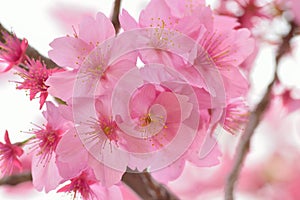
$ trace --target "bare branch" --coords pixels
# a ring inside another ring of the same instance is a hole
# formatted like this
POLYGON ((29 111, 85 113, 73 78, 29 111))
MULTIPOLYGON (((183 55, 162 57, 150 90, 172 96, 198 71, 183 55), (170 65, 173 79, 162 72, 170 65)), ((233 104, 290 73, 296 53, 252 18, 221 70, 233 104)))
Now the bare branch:
POLYGON ((280 60, 286 53, 290 52, 291 48, 290 45, 290 41, 293 37, 295 33, 297 25, 291 22, 291 27, 290 31, 282 40, 281 44, 278 49, 276 57, 275 71, 273 80, 268 86, 265 94, 261 100, 258 104, 255 110, 250 113, 249 121, 241 138, 238 146, 236 152, 235 161, 227 179, 225 187, 225 200, 233 200, 234 198, 233 194, 235 186, 236 181, 237 181, 245 159, 250 147, 251 139, 264 114, 268 107, 271 101, 270 97, 272 92, 273 87, 278 80, 277 70, 280 60))
POLYGON ((163 185, 156 182, 151 176, 148 172, 138 173, 131 173, 127 172, 122 176, 122 181, 125 183, 135 191, 142 199, 147 200, 178 200, 179 198, 177 197, 172 193, 163 185))
POLYGON ((121 2, 121 0, 115 0, 114 7, 112 15, 111 20, 114 26, 116 34, 119 32, 120 26, 119 17, 121 2))
POLYGON ((7 176, 1 179, 0 180, 0 186, 3 185, 7 185, 14 186, 24 182, 32 181, 32 177, 30 172, 26 173, 16 174, 9 176, 7 176))

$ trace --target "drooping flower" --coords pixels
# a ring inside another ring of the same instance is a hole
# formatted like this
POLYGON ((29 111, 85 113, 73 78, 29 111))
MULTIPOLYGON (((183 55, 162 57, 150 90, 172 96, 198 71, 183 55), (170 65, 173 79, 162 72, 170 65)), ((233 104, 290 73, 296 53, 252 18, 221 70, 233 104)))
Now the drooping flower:
POLYGON ((89 17, 85 17, 80 24, 78 34, 75 33, 74 37, 67 36, 55 39, 50 45, 53 49, 49 51, 49 57, 59 65, 67 70, 64 72, 58 73, 51 75, 46 83, 50 86, 49 90, 51 94, 71 104, 71 102, 68 102, 72 96, 72 93, 74 85, 79 78, 86 77, 93 79, 100 77, 101 84, 99 84, 99 87, 112 88, 117 79, 130 67, 134 66, 136 60, 136 56, 126 56, 117 60, 114 64, 108 62, 111 56, 110 48, 106 46, 104 49, 98 48, 97 47, 114 36, 115 36, 115 30, 110 20, 102 13, 97 13, 96 19, 89 17), (57 82, 67 82, 68 92, 65 92, 57 82), (80 72, 78 70, 83 68, 85 69, 80 72))
POLYGON ((8 131, 7 132, 6 130, 4 140, 5 138, 5 143, 0 142, 0 165, 1 173, 4 175, 11 175, 11 174, 15 168, 19 168, 18 169, 20 172, 22 169, 22 165, 19 159, 19 158, 23 153, 23 149, 17 145, 13 144, 11 144, 11 142, 9 138, 8 131))
POLYGON ((92 170, 90 169, 86 169, 79 175, 75 177, 70 179, 71 182, 58 190, 57 192, 61 192, 74 193, 74 199, 75 199, 80 196, 83 200, 107 200, 122 199, 122 195, 119 187, 117 186, 113 186, 106 188, 107 187, 102 187, 95 177, 92 170))
POLYGON ((28 59, 29 60, 25 63, 28 67, 28 69, 18 69, 18 73, 23 80, 25 81, 21 82, 16 82, 20 84, 17 88, 18 89, 28 89, 30 94, 30 100, 34 99, 37 94, 40 93, 40 102, 39 100, 40 105, 40 109, 41 109, 45 102, 48 95, 48 90, 47 92, 48 87, 45 83, 45 82, 52 73, 55 70, 47 69, 45 65, 45 64, 38 60, 34 60, 28 59))
POLYGON ((103 186, 108 187, 120 182, 122 176, 126 169, 128 161, 128 156, 119 154, 119 149, 122 145, 122 139, 119 137, 120 131, 113 119, 111 117, 111 109, 109 106, 110 97, 102 97, 102 102, 97 100, 96 107, 100 112, 96 114, 96 116, 91 117, 88 105, 90 105, 86 98, 78 99, 74 100, 72 109, 65 110, 65 114, 72 116, 70 120, 74 121, 76 128, 74 127, 68 130, 62 137, 56 149, 57 165, 61 176, 65 179, 69 179, 73 177, 79 176, 81 172, 88 168, 92 169, 94 172, 96 180, 100 181, 103 186), (83 116, 82 124, 78 120, 77 115, 83 116), (82 106, 82 110, 75 109, 75 113, 73 109, 78 106, 82 106), (116 169, 112 169, 111 163, 113 162, 116 169))
POLYGON ((81 195, 84 200, 91 200, 95 198, 95 194, 90 187, 90 185, 96 183, 96 180, 89 179, 87 172, 82 172, 79 176, 71 179, 71 183, 65 186, 58 190, 58 192, 74 192, 74 198, 75 200, 78 194, 81 195))
POLYGON ((0 31, 0 36, 2 33, 3 37, 3 41, 0 41, 0 64, 3 63, 5 67, 3 67, 5 68, 0 70, 0 72, 5 72, 11 69, 12 67, 21 63, 25 60, 25 53, 28 46, 28 43, 26 39, 23 39, 21 42, 14 34, 10 34, 6 32, 2 31, 1 33, 0 31))
POLYGON ((179 3, 175 0, 171 7, 166 0, 157 2, 153 1, 141 12, 138 24, 125 10, 120 17, 120 21, 124 30, 130 30, 136 28, 149 28, 153 27, 153 34, 159 36, 146 38, 150 41, 154 40, 153 44, 162 44, 163 48, 159 45, 145 50, 140 50, 141 60, 145 63, 162 63, 168 66, 176 68, 180 73, 184 74, 189 82, 200 87, 205 87, 203 83, 211 80, 205 80, 205 77, 214 70, 218 70, 224 83, 225 90, 228 98, 236 97, 244 95, 248 89, 248 83, 238 68, 252 52, 254 48, 254 41, 251 37, 250 31, 246 29, 236 29, 239 24, 234 18, 227 17, 214 14, 210 8, 200 3, 191 6, 190 11, 180 15, 174 14, 176 10, 182 10, 185 3, 179 3), (187 43, 177 38, 190 38, 190 40, 185 39, 195 47, 195 51, 188 52, 188 59, 185 63, 178 55, 181 49, 186 48, 187 43), (235 84, 234 77, 240 80, 239 84, 235 84), (168 41, 160 43, 155 40, 163 41, 168 41))
POLYGON ((217 7, 217 12, 222 15, 228 15, 226 16, 236 17, 240 23, 240 26, 245 28, 249 28, 250 29, 254 27, 257 22, 258 19, 271 19, 271 15, 266 8, 268 6, 264 5, 259 5, 259 1, 255 0, 236 0, 232 1, 224 0, 220 2, 218 9, 217 7))

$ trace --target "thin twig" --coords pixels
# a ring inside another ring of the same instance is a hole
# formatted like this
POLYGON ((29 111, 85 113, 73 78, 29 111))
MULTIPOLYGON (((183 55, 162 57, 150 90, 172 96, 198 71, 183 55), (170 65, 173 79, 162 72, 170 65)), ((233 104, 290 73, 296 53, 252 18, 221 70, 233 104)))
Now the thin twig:
POLYGON ((265 112, 269 106, 271 101, 271 95, 273 87, 278 80, 278 76, 277 72, 279 63, 282 57, 291 50, 290 42, 294 35, 296 30, 297 25, 292 22, 290 32, 283 38, 280 46, 279 46, 275 60, 275 67, 274 78, 268 86, 265 94, 262 99, 258 104, 255 110, 250 113, 249 121, 241 138, 238 146, 236 152, 235 161, 227 179, 225 186, 225 200, 233 200, 234 198, 233 194, 236 182, 237 181, 245 159, 250 147, 251 139, 265 112))
POLYGON ((111 20, 114 26, 116 34, 119 32, 120 28, 119 16, 121 3, 121 0, 115 0, 113 11, 112 15, 111 20))

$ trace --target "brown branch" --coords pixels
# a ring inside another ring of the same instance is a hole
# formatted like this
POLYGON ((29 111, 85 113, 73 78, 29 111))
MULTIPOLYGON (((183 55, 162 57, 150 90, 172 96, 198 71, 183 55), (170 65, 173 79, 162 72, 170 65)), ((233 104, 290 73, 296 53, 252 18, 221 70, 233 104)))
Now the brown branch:
POLYGON ((119 32, 120 28, 119 16, 121 4, 121 0, 115 0, 113 11, 111 19, 113 25, 115 29, 116 35, 119 32))
POLYGON ((290 42, 294 35, 296 30, 297 25, 292 22, 291 24, 291 28, 289 32, 286 36, 282 38, 281 45, 279 46, 275 60, 275 67, 274 78, 268 86, 265 94, 261 100, 258 104, 254 111, 251 112, 249 119, 249 121, 241 138, 238 146, 236 152, 235 161, 227 179, 225 187, 225 200, 233 200, 234 198, 233 194, 236 182, 238 178, 250 147, 251 139, 265 112, 269 106, 271 101, 271 97, 272 89, 276 82, 279 80, 277 72, 279 63, 282 57, 291 50, 290 42))
POLYGON ((10 176, 3 177, 5 178, 0 179, 0 186, 3 185, 7 185, 14 186, 24 182, 32 181, 32 177, 30 172, 26 172, 28 173, 15 174, 10 176))
POLYGON ((150 174, 146 172, 140 173, 131 173, 127 172, 122 176, 122 181, 126 184, 132 189, 144 200, 178 200, 179 198, 177 197, 172 193, 163 185, 158 183, 152 178, 150 174))
MULTIPOLYGON (((46 64, 47 68, 58 68, 59 66, 55 64, 52 60, 42 55, 35 49, 29 45, 26 51, 26 55, 31 58, 34 58, 36 60, 40 60, 44 62, 46 64)), ((3 41, 3 34, 2 36, 1 32, 5 32, 9 34, 13 34, 9 31, 0 23, 0 41, 4 42, 3 41)))

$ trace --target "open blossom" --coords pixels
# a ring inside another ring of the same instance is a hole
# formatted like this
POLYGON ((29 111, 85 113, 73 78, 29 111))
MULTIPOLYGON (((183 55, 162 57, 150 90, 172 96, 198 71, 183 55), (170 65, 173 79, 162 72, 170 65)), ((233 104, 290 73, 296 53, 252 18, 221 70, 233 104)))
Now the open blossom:
POLYGON ((0 142, 0 165, 1 173, 4 175, 9 175, 13 172, 14 168, 18 168, 21 172, 22 168, 22 165, 19 159, 19 158, 23 153, 23 149, 17 145, 11 144, 11 142, 9 138, 8 131, 7 132, 6 130, 4 140, 5 138, 5 143, 0 142))
POLYGON ((93 78, 101 77, 100 79, 101 83, 99 87, 107 88, 112 86, 125 71, 135 65, 136 60, 136 56, 125 56, 124 58, 118 59, 112 66, 108 62, 110 58, 110 49, 95 49, 102 43, 115 35, 115 30, 110 20, 103 14, 99 12, 96 16, 96 19, 89 17, 83 18, 79 26, 78 35, 76 32, 74 37, 67 36, 55 39, 50 45, 53 49, 49 51, 49 57, 59 65, 66 69, 66 71, 52 74, 47 81, 47 85, 49 85, 49 93, 54 96, 58 97, 67 102, 72 97, 73 88, 76 80, 76 78, 86 77, 93 78), (86 69, 78 77, 78 71, 83 64, 86 69), (62 82, 66 87, 61 87, 62 82))
MULTIPOLYGON (((122 176, 126 169, 127 163, 128 163, 126 155, 120 155, 118 149, 122 144, 122 138, 119 138, 120 131, 115 122, 111 118, 111 109, 108 105, 110 98, 104 97, 106 98, 102 98, 102 102, 97 102, 97 110, 99 110, 98 116, 91 117, 89 112, 85 112, 88 110, 88 101, 84 98, 75 100, 73 107, 80 105, 82 108, 83 113, 79 112, 79 115, 85 117, 83 123, 79 123, 75 129, 75 127, 68 130, 62 137, 56 149, 57 161, 57 165, 61 176, 65 179, 69 179, 78 175, 87 168, 91 169, 95 175, 95 177, 103 186, 108 187, 120 182, 122 176), (112 159, 116 166, 118 166, 118 170, 112 169, 109 165, 105 165, 106 158, 112 159), (101 158, 102 155, 105 158, 101 158)), ((70 120, 73 120, 73 114, 71 109, 66 109, 64 114, 69 113, 65 116, 70 120)), ((77 124, 78 120, 74 120, 77 124)), ((74 116, 76 119, 76 114, 74 116)))
POLYGON ((33 162, 32 167, 33 184, 37 190, 41 190, 45 187, 46 192, 47 192, 53 189, 59 184, 62 179, 58 171, 56 164, 56 156, 55 154, 56 148, 63 134, 69 129, 70 125, 61 115, 59 109, 54 104, 50 102, 46 102, 47 110, 43 112, 43 114, 47 121, 46 125, 36 130, 34 130, 35 138, 33 142, 34 155, 32 161, 33 162))
POLYGON ((52 73, 54 71, 51 69, 47 69, 45 65, 45 64, 38 60, 32 60, 28 59, 28 62, 26 62, 28 69, 18 69, 18 74, 25 80, 22 82, 16 82, 20 84, 17 88, 18 89, 28 89, 30 93, 30 100, 34 99, 37 94, 40 93, 40 102, 39 100, 40 105, 40 109, 41 109, 45 102, 48 95, 48 90, 47 92, 48 87, 45 83, 45 82, 52 73))
POLYGON ((87 17, 83 19, 79 26, 79 30, 78 35, 75 31, 74 37, 68 36, 55 39, 50 45, 53 49, 49 51, 49 57, 59 65, 62 67, 69 67, 74 69, 78 69, 85 58, 90 52, 94 48, 100 44, 105 40, 115 35, 115 31, 113 26, 110 20, 103 14, 99 12, 96 16, 96 19, 91 17, 87 17))
POLYGON ((9 70, 14 66, 19 64, 23 62, 25 58, 25 53, 28 46, 28 43, 26 39, 23 39, 21 42, 14 34, 10 35, 9 33, 5 32, 1 32, 0 35, 2 34, 3 36, 4 42, 0 41, 0 64, 4 62, 5 68, 0 70, 0 72, 5 72, 9 70))

